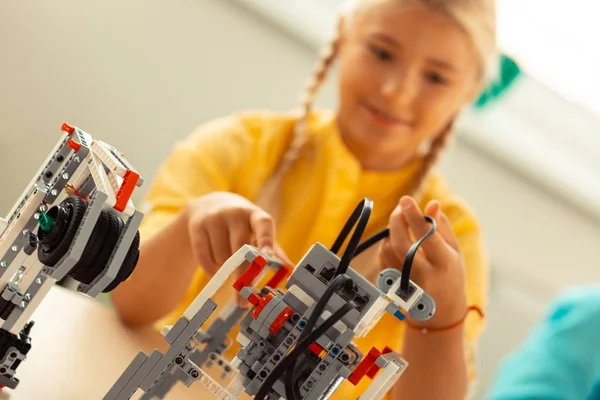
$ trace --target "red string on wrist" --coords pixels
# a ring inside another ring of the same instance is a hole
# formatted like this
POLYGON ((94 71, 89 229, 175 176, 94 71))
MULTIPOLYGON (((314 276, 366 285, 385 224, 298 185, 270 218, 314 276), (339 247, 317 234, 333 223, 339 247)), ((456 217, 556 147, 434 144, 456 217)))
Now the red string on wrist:
POLYGON ((405 322, 410 328, 421 330, 423 334, 432 333, 442 332, 451 330, 463 324, 466 318, 471 311, 476 311, 482 319, 484 315, 483 311, 477 306, 473 305, 468 307, 465 313, 462 318, 458 321, 448 326, 439 328, 429 328, 416 326, 412 324, 407 320, 405 322))

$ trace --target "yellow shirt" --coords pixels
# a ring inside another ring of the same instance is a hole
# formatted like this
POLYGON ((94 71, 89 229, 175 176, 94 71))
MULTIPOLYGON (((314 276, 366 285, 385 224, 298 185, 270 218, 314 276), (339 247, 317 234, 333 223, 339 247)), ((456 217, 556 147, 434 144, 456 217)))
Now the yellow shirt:
MULTIPOLYGON (((316 241, 330 247, 354 208, 362 198, 367 197, 374 201, 374 209, 363 239, 386 226, 390 214, 407 188, 420 160, 399 171, 384 173, 364 171, 343 143, 337 131, 333 113, 320 111, 311 116, 308 130, 310 151, 295 162, 285 177, 279 191, 281 210, 276 225, 278 242, 293 262, 297 262, 316 241)), ((203 126, 183 141, 179 143, 160 169, 146 199, 151 209, 146 215, 140 229, 142 238, 147 237, 160 228, 192 198, 216 191, 234 192, 253 200, 290 144, 297 115, 292 113, 248 112, 217 120, 203 126)), ((485 308, 487 292, 487 266, 479 224, 470 209, 450 191, 439 174, 435 171, 425 183, 422 204, 437 198, 451 221, 465 260, 468 303, 485 308)), ((404 325, 394 317, 387 314, 365 337, 354 339, 365 355, 373 346, 381 350, 386 346, 400 352, 403 338, 404 325)), ((210 279, 199 268, 183 302, 159 323, 158 327, 174 323, 210 279)), ((465 329, 471 374, 473 379, 473 345, 481 333, 484 321, 475 315, 467 317, 465 329)), ((337 399, 357 398, 372 381, 365 376, 357 387, 345 381, 332 398, 337 399)), ((220 305, 225 305, 234 293, 230 284, 212 298, 220 305)), ((226 354, 230 357, 236 354, 237 342, 226 354)), ((370 266, 375 278, 378 271, 370 266)), ((235 340, 237 328, 230 337, 235 340)))

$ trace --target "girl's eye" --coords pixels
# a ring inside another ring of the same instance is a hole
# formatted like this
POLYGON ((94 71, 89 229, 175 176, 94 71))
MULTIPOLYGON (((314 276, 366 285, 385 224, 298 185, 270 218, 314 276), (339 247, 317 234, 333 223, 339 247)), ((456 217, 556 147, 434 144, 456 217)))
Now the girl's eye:
POLYGON ((382 61, 391 61, 393 57, 392 56, 391 52, 388 51, 379 47, 370 44, 369 48, 373 55, 378 59, 382 61))
POLYGON ((426 73, 426 78, 431 82, 435 84, 437 84, 444 85, 448 83, 447 79, 441 75, 437 73, 433 72, 430 72, 426 73))

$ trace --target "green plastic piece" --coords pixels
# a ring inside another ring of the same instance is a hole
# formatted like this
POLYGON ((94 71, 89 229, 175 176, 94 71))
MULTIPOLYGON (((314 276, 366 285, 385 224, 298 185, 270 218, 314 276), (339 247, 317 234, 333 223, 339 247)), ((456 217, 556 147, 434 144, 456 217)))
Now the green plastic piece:
POLYGON ((49 232, 54 228, 55 224, 55 220, 50 216, 46 214, 40 214, 40 216, 38 220, 38 223, 43 232, 49 232))
POLYGON ((475 110, 484 108, 500 98, 517 80, 523 73, 516 61, 506 55, 502 54, 500 57, 499 74, 498 78, 493 81, 487 86, 474 105, 475 110))

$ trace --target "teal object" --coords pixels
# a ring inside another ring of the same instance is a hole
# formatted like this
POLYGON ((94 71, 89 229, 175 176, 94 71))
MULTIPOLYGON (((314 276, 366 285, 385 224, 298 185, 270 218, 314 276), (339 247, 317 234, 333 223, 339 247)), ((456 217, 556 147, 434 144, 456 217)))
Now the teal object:
POLYGON ((39 219, 38 218, 38 223, 42 231, 47 232, 49 232, 54 228, 55 224, 55 220, 50 216, 44 213, 41 213, 39 219))
POLYGON ((522 74, 522 71, 517 62, 505 54, 501 54, 499 62, 499 76, 486 87, 483 92, 473 106, 476 109, 481 109, 486 107, 501 97, 513 84, 522 74))
POLYGON ((554 302, 544 320, 530 334, 528 338, 501 363, 494 382, 485 400, 560 400, 567 399, 596 400, 600 399, 600 349, 598 345, 600 338, 600 284, 572 288, 561 294, 554 302))

